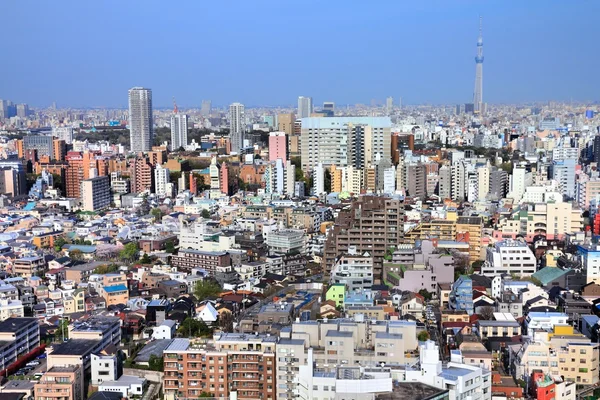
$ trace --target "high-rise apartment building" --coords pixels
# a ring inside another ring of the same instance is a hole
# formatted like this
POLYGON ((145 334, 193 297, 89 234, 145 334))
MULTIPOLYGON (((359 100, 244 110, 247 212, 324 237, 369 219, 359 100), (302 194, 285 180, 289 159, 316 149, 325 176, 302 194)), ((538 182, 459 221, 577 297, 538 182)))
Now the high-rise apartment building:
POLYGON ((386 98, 386 113, 388 116, 391 115, 391 114, 393 110, 393 96, 392 98, 391 96, 386 98))
POLYGON ((280 159, 285 162, 287 159, 287 136, 285 132, 271 132, 269 135, 269 161, 277 161, 275 160, 280 159))
POLYGON ((132 193, 141 193, 145 191, 153 192, 153 169, 147 157, 137 157, 130 160, 130 166, 131 188, 132 193))
POLYGON ((26 135, 23 139, 23 150, 37 150, 38 157, 47 156, 51 158, 54 156, 53 147, 53 140, 52 136, 30 135, 26 135))
POLYGON ((293 113, 286 113, 284 114, 278 114, 277 119, 277 123, 278 131, 283 132, 291 136, 294 132, 294 125, 296 118, 293 113))
POLYGON ((245 126, 245 109, 243 104, 239 103, 234 103, 229 106, 230 128, 230 137, 231 151, 239 154, 241 150, 244 146, 245 126))
POLYGON ((170 176, 169 169, 163 167, 159 164, 157 164, 154 171, 155 193, 159 196, 172 196, 172 186, 170 182, 170 176))
POLYGON ((188 145, 187 133, 188 131, 188 117, 186 114, 178 113, 174 113, 171 117, 171 151, 177 151, 180 147, 184 147, 188 145))
POLYGON ((73 140, 73 129, 74 128, 70 127, 60 126, 62 127, 53 127, 52 132, 52 136, 60 140, 64 140, 66 144, 72 144, 73 140))
POLYGON ((111 202, 111 191, 110 178, 107 176, 100 176, 84 180, 81 183, 81 193, 82 209, 85 211, 96 211, 109 207, 111 202))
POLYGON ((327 167, 333 165, 344 167, 348 165, 361 166, 375 165, 378 159, 390 159, 391 121, 388 117, 316 117, 302 119, 301 136, 301 152, 302 166, 305 171, 310 171, 320 163, 327 167))
POLYGON ((313 102, 312 97, 308 97, 300 96, 298 99, 298 112, 297 114, 298 118, 306 118, 310 117, 313 112, 313 102))
POLYGON ((348 207, 340 212, 335 224, 328 233, 322 263, 324 270, 328 275, 338 256, 348 251, 350 246, 354 246, 359 253, 367 252, 372 255, 374 264, 374 277, 377 282, 382 278, 382 265, 386 250, 400 243, 404 230, 404 205, 400 200, 377 196, 361 196, 348 207))
POLYGON ((129 90, 129 118, 130 140, 130 150, 133 152, 146 152, 150 151, 152 146, 154 129, 153 124, 152 97, 152 90, 140 87, 135 87, 129 90))

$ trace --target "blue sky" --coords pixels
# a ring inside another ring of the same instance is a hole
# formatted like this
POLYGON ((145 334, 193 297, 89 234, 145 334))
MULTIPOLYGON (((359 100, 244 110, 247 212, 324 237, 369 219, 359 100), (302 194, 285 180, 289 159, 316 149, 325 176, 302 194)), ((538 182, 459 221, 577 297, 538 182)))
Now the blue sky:
POLYGON ((597 23, 600 1, 481 0, 423 1, 395 0, 361 1, 263 0, 249 1, 71 0, 49 1, 19 0, 3 2, 0 32, 3 38, 0 60, 0 97, 43 107, 57 101, 57 106, 126 106, 128 87, 139 86, 152 87, 155 106, 169 106, 174 95, 181 106, 199 106, 202 99, 211 99, 216 106, 239 101, 249 106, 294 104, 298 95, 313 96, 316 105, 329 100, 340 104, 369 103, 373 98, 382 102, 387 96, 402 97, 405 104, 470 102, 473 92, 478 16, 484 17, 484 101, 495 103, 558 100, 597 101, 600 80, 597 23))

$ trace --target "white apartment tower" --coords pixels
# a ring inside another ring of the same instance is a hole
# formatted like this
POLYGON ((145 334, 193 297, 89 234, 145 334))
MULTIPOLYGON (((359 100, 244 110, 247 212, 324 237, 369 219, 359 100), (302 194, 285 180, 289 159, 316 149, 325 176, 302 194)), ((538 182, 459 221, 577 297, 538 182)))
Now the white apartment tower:
POLYGON ((151 150, 153 137, 153 124, 152 101, 152 90, 140 87, 135 87, 129 90, 129 118, 130 140, 130 148, 132 152, 147 152, 151 150))
POLYGON ((313 104, 312 97, 308 97, 300 96, 298 99, 298 112, 297 117, 300 118, 305 118, 310 117, 313 111, 313 104))
POLYGON ((240 103, 234 103, 229 106, 230 120, 230 135, 231 151, 234 152, 239 153, 242 148, 243 148, 245 124, 245 116, 244 105, 240 103))
POLYGON ((159 196, 171 196, 170 174, 169 169, 163 167, 158 163, 154 171, 155 185, 155 193, 159 196))
POLYGON ((171 117, 171 150, 174 151, 178 150, 181 147, 187 146, 188 142, 187 138, 188 124, 188 115, 176 112, 171 117))

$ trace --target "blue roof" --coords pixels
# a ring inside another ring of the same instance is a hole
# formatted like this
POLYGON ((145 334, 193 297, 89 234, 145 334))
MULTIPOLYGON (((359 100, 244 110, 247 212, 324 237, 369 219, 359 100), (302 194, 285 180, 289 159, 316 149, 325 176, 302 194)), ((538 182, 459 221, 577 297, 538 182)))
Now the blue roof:
POLYGON ((118 292, 122 291, 126 291, 128 290, 126 285, 122 284, 117 284, 119 285, 104 286, 104 290, 108 293, 118 292))
POLYGON ((36 204, 35 202, 28 202, 26 206, 22 209, 26 211, 31 211, 35 208, 36 204))
POLYGON ((558 267, 549 267, 547 266, 536 272, 531 276, 542 282, 541 283, 545 286, 566 274, 570 269, 564 270, 558 267))

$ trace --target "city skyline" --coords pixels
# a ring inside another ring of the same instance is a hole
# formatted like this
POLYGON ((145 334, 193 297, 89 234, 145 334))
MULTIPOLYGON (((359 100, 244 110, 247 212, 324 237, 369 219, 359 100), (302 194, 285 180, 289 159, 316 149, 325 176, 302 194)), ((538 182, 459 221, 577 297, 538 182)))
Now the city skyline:
POLYGON ((174 95, 183 107, 200 106, 202 99, 211 99, 214 104, 224 106, 238 100, 248 106, 293 105, 299 95, 312 96, 316 105, 328 100, 341 104, 369 103, 370 99, 403 98, 405 104, 457 104, 472 102, 473 75, 472 70, 474 34, 480 14, 486 20, 486 103, 524 103, 549 100, 590 102, 596 100, 595 56, 588 49, 593 46, 592 17, 600 5, 587 2, 586 7, 538 2, 500 4, 469 1, 453 3, 433 2, 429 5, 389 3, 375 7, 363 3, 345 9, 334 2, 317 14, 287 3, 274 8, 267 2, 251 6, 241 2, 231 13, 231 21, 225 26, 218 24, 222 5, 186 3, 190 15, 197 11, 202 17, 203 25, 178 20, 178 12, 151 5, 141 11, 145 18, 132 18, 140 10, 135 2, 125 5, 109 2, 91 5, 75 3, 61 11, 50 5, 42 4, 34 10, 16 2, 5 5, 9 15, 14 15, 0 29, 5 34, 21 38, 18 44, 9 41, 6 59, 0 67, 0 73, 13 78, 0 81, 0 97, 41 107, 57 102, 61 107, 126 107, 126 98, 121 94, 130 87, 142 86, 154 89, 156 108, 167 107, 174 95), (300 50, 301 58, 282 64, 275 56, 271 59, 260 48, 277 48, 284 43, 299 43, 303 32, 307 37, 310 50, 300 50), (199 39, 202 56, 193 56, 185 65, 173 65, 159 50, 168 47, 175 51, 197 45, 199 39), (241 63, 230 63, 227 55, 220 54, 219 45, 245 31, 241 63), (142 29, 145 35, 134 55, 113 45, 142 29), (25 50, 36 43, 43 48, 36 62, 24 63, 25 50), (352 31, 336 20, 363 20, 371 29, 352 31), (27 19, 49 33, 41 37, 18 22, 27 19), (93 19, 101 15, 111 28, 99 35, 93 19), (160 18, 166 22, 161 29, 145 28, 141 22, 160 18), (64 42, 86 50, 64 54, 64 42), (352 62, 341 62, 357 51, 372 55, 352 58, 352 62), (308 30, 297 29, 297 24, 309 24, 318 28, 308 30), (93 56, 104 52, 115 54, 118 58, 93 56), (267 23, 256 22, 251 15, 260 15, 267 23), (142 60, 152 60, 151 68, 142 65, 142 60), (507 17, 513 27, 506 30, 507 17), (373 56, 382 61, 370 62, 373 56), (525 59, 538 62, 523 63, 525 59))

